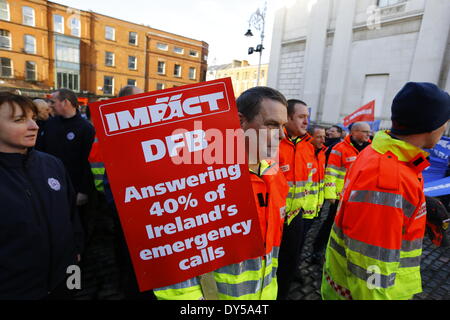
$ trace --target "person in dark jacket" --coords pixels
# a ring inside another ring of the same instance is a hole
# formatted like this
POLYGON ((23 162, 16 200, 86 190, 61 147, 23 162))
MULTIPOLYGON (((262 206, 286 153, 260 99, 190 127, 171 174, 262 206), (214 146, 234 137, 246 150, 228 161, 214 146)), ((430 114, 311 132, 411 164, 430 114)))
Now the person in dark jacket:
POLYGON ((332 149, 336 144, 341 142, 342 140, 343 129, 337 125, 332 125, 326 132, 326 140, 324 144, 327 148, 328 148, 325 153, 326 157, 326 162, 328 162, 328 159, 332 149))
POLYGON ((0 262, 0 300, 19 300, 62 298, 70 298, 70 292, 65 280, 70 274, 67 269, 79 262, 82 245, 82 234, 75 203, 75 194, 68 175, 61 161, 50 155, 32 149, 35 143, 39 127, 35 122, 37 111, 31 100, 15 94, 2 92, 0 96, 0 262))
POLYGON ((66 89, 59 89, 51 95, 50 101, 50 105, 56 115, 48 121, 43 131, 36 149, 50 154, 62 160, 69 174, 75 190, 83 227, 87 234, 90 221, 88 203, 89 196, 93 194, 95 190, 93 181, 93 177, 88 159, 95 135, 95 130, 91 123, 81 117, 77 97, 73 91, 66 89))

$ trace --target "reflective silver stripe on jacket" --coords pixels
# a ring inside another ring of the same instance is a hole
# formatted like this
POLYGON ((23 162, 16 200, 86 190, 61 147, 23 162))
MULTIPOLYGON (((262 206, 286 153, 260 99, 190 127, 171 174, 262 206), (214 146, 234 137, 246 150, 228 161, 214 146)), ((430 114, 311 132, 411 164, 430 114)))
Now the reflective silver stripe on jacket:
POLYGON ((349 203, 353 202, 356 203, 367 203, 392 207, 402 209, 405 215, 410 218, 416 210, 415 206, 405 199, 402 195, 391 193, 377 191, 359 190, 353 190, 348 200, 349 203))
MULTIPOLYGON (((277 271, 277 267, 272 265, 273 259, 277 259, 279 254, 279 247, 274 246, 271 252, 266 255, 266 268, 271 267, 272 269, 270 273, 263 278, 265 279, 251 280, 233 284, 231 283, 217 282, 217 288, 219 293, 234 297, 239 297, 250 294, 255 294, 257 293, 269 285, 276 277, 277 271)), ((259 258, 248 260, 232 265, 221 268, 214 272, 224 273, 237 276, 247 271, 259 271, 262 267, 262 259, 260 256, 259 258), (259 268, 255 269, 258 264, 259 262, 259 268), (246 269, 245 267, 253 268, 251 269, 246 269), (248 264, 245 262, 251 262, 248 264)))
POLYGON ((335 173, 337 172, 330 172, 332 171, 328 172, 327 171, 326 175, 331 176, 333 176, 341 179, 345 179, 345 174, 335 173))
MULTIPOLYGON (((400 257, 400 253, 403 249, 403 244, 409 248, 419 246, 418 242, 407 243, 409 241, 402 241, 402 249, 389 249, 369 244, 363 242, 349 237, 344 234, 340 228, 335 225, 334 224, 333 229, 338 236, 340 238, 344 241, 346 246, 351 250, 359 253, 367 257, 388 263, 394 262, 398 262, 400 263, 399 267, 414 267, 420 265, 420 256, 416 257, 400 257)), ((330 245, 340 254, 344 257, 346 257, 345 248, 341 247, 332 237, 330 240, 330 245)))
POLYGON ((419 238, 421 239, 412 240, 412 241, 403 240, 401 250, 406 252, 413 251, 418 249, 422 249, 423 238, 419 238))
POLYGON ((232 264, 218 269, 214 272, 234 275, 239 275, 246 271, 257 271, 261 269, 262 267, 262 261, 261 256, 257 258, 243 261, 243 262, 232 264))
POLYGON ((288 182, 288 186, 291 188, 295 186, 296 187, 305 187, 308 183, 308 181, 298 181, 294 183, 295 182, 289 181, 288 182))
POLYGON ((184 289, 200 285, 199 279, 196 277, 195 277, 179 283, 164 287, 152 289, 155 291, 159 291, 172 289, 184 289))
POLYGON ((327 165, 326 169, 334 169, 334 170, 346 172, 346 168, 344 167, 340 167, 333 165, 327 165))
MULTIPOLYGON (((347 262, 347 266, 349 271, 354 275, 360 279, 366 282, 370 279, 368 278, 374 274, 370 272, 369 272, 365 269, 359 266, 348 261, 347 262)), ((376 274, 378 278, 380 287, 386 289, 393 286, 395 283, 396 273, 393 273, 389 275, 388 276, 380 274, 376 274)))
POLYGON ((331 152, 331 154, 336 154, 337 156, 342 157, 342 153, 339 151, 332 149, 331 152))

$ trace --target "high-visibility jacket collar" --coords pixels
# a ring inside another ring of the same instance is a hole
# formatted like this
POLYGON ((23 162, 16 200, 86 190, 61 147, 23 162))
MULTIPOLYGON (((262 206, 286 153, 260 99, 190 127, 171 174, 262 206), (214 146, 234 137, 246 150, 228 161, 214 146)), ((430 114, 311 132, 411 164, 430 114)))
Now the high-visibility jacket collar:
POLYGON ((302 141, 310 141, 312 137, 311 137, 309 133, 306 133, 304 136, 300 137, 295 137, 293 140, 292 136, 291 138, 287 131, 285 127, 284 130, 284 132, 286 139, 290 144, 295 145, 302 141))
POLYGON ((315 155, 317 158, 320 153, 325 153, 328 148, 325 146, 324 146, 320 149, 314 148, 315 152, 315 155))
POLYGON ((256 174, 257 176, 268 175, 266 174, 271 174, 273 173, 268 171, 277 165, 276 164, 273 160, 261 160, 261 161, 258 166, 258 170, 256 173, 254 170, 250 169, 250 172, 256 174))
POLYGON ((385 154, 389 151, 397 157, 399 161, 407 162, 411 164, 416 170, 420 172, 430 165, 426 159, 430 154, 421 149, 405 141, 393 138, 389 135, 390 131, 380 131, 375 135, 374 140, 372 144, 373 149, 381 154, 385 154))
POLYGON ((359 154, 359 150, 355 147, 351 140, 351 135, 349 135, 351 134, 347 135, 343 141, 343 142, 347 144, 353 149, 354 149, 357 154, 359 154))

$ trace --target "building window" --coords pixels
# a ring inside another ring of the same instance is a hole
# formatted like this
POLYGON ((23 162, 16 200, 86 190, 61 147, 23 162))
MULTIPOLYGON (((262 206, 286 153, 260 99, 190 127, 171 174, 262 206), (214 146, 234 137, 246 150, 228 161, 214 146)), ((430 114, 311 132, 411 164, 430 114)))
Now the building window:
POLYGON ((168 51, 168 45, 163 43, 157 43, 157 47, 159 50, 168 51))
POLYGON ((193 57, 198 57, 198 52, 194 50, 190 50, 189 53, 190 56, 193 57))
POLYGON ((165 71, 166 63, 163 61, 158 61, 158 71, 157 69, 158 74, 161 74, 163 75, 167 72, 165 71))
POLYGON ((181 65, 175 64, 174 67, 174 76, 177 77, 181 77, 181 65))
POLYGON ((115 28, 109 26, 105 26, 105 39, 108 40, 115 41, 115 28))
POLYGON ((104 76, 103 93, 106 95, 112 95, 114 91, 114 78, 111 76, 104 76))
POLYGON ((11 36, 10 32, 6 30, 0 29, 0 49, 11 49, 11 36))
POLYGON ((386 7, 394 5, 405 1, 406 0, 378 0, 378 6, 381 7, 386 7))
POLYGON ((36 54, 36 40, 34 36, 29 35, 25 35, 24 38, 24 51, 27 53, 32 54, 36 54))
POLYGON ((12 61, 8 58, 0 58, 0 76, 3 77, 12 77, 13 73, 12 61))
POLYGON ((72 18, 70 21, 71 36, 72 35, 78 37, 82 36, 81 35, 81 23, 79 19, 77 18, 72 18))
POLYGON ((57 88, 66 88, 75 91, 79 91, 79 75, 77 74, 65 72, 57 72, 57 88))
POLYGON ((173 51, 178 54, 182 54, 184 53, 184 49, 180 47, 174 47, 173 51))
POLYGON ((22 6, 23 24, 26 25, 31 26, 35 26, 35 12, 33 8, 26 6, 24 6, 23 8, 22 6))
POLYGON ((131 70, 137 70, 137 58, 134 56, 128 56, 128 68, 131 70))
POLYGON ((78 64, 80 63, 80 52, 79 48, 75 48, 70 46, 67 46, 61 43, 57 43, 56 46, 56 60, 59 61, 63 61, 70 62, 78 64))
POLYGON ((64 33, 64 17, 55 14, 54 16, 53 14, 54 31, 60 33, 64 33))
POLYGON ((157 83, 156 86, 156 90, 161 90, 165 89, 165 84, 163 83, 157 83))
POLYGON ((9 7, 9 3, 5 0, 0 0, 0 18, 1 20, 5 20, 9 21, 10 19, 9 7))
POLYGON ((129 44, 132 45, 137 46, 138 44, 138 34, 135 32, 129 32, 129 44))
POLYGON ((26 61, 26 80, 32 81, 36 81, 37 80, 36 67, 36 63, 31 61, 26 61))
POLYGON ((137 85, 137 81, 133 79, 128 79, 127 81, 127 85, 130 86, 135 86, 137 85))
POLYGON ((194 67, 190 67, 189 70, 189 79, 194 80, 196 80, 196 68, 194 67))
POLYGON ((115 62, 115 54, 112 52, 105 51, 105 65, 108 66, 113 67, 115 62))

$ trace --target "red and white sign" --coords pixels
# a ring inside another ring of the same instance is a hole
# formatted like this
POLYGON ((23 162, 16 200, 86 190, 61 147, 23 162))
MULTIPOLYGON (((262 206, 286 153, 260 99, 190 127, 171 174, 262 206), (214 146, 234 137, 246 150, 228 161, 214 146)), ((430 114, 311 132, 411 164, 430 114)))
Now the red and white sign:
POLYGON ((265 254, 248 170, 242 145, 235 142, 241 131, 230 78, 98 102, 91 105, 91 113, 103 155, 106 171, 109 179, 140 289, 144 291, 177 283, 222 267, 265 254))
POLYGON ((353 123, 363 121, 371 122, 375 120, 374 114, 375 110, 375 99, 357 110, 343 119, 343 125, 346 127, 353 123))

